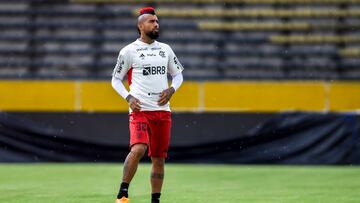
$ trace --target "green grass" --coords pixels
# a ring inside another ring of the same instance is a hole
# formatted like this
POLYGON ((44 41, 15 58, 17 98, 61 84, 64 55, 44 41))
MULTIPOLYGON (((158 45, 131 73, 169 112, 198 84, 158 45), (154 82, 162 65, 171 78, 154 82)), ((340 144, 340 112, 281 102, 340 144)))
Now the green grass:
MULTIPOLYGON (((226 203, 360 203, 360 167, 338 167, 272 166, 216 165, 184 165, 168 164, 166 170, 166 175, 162 198, 162 203, 213 203, 217 202, 226 203)), ((0 164, 0 203, 48 203, 52 202, 63 203, 112 203, 117 192, 122 171, 120 164, 0 164)), ((150 192, 149 179, 149 172, 150 168, 148 164, 141 164, 135 178, 130 187, 130 192, 132 203, 149 203, 150 192)))

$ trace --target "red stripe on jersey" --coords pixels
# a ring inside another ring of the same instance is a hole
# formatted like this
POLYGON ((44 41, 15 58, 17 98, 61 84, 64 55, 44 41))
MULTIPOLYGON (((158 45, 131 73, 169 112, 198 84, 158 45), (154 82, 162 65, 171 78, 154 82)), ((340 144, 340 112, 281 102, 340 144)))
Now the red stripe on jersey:
POLYGON ((129 70, 127 73, 128 81, 128 85, 130 86, 132 82, 132 73, 133 69, 131 66, 129 70))

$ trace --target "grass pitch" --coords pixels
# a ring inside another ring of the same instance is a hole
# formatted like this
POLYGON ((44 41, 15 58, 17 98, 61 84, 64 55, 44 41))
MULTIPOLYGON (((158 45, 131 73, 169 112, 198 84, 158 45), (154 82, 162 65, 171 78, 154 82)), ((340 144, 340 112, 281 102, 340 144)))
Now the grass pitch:
MULTIPOLYGON (((167 164, 162 199, 162 203, 211 203, 216 202, 229 203, 360 203, 360 167, 352 167, 278 166, 215 165, 189 165, 167 164)), ((113 203, 118 189, 123 167, 119 164, 0 164, 0 203, 48 203, 52 202, 63 203, 113 203)), ((149 177, 150 165, 141 163, 135 178, 130 187, 131 203, 150 203, 150 188, 149 177)))

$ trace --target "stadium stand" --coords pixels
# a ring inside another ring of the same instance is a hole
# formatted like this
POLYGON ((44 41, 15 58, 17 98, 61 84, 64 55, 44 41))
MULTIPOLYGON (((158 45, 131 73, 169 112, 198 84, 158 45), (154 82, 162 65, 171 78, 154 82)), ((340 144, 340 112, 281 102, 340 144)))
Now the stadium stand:
POLYGON ((177 1, 155 0, 72 0, 68 1, 34 0, 20 0, 16 1, 2 0, 0 4, 0 78, 83 78, 102 79, 110 77, 119 50, 138 36, 136 28, 136 15, 138 8, 150 5, 156 7, 161 24, 161 36, 159 40, 171 45, 186 69, 184 73, 188 79, 360 79, 360 0, 208 0, 181 0, 177 1))

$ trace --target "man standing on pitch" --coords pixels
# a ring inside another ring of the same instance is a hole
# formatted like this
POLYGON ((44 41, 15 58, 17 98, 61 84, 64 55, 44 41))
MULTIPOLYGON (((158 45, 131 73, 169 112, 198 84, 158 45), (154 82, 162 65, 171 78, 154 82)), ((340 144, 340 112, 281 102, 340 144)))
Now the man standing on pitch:
POLYGON ((159 203, 164 176, 164 166, 167 155, 170 140, 171 118, 171 114, 169 104, 169 100, 182 83, 183 79, 182 73, 183 68, 169 45, 156 41, 159 35, 159 24, 158 19, 153 8, 149 7, 140 10, 137 26, 140 34, 140 38, 125 47, 120 51, 113 74, 112 83, 113 88, 127 101, 129 105, 130 151, 124 163, 122 183, 115 203, 129 203, 128 194, 129 185, 136 172, 140 160, 148 149, 148 155, 151 159, 152 165, 151 173, 152 203, 159 203), (130 88, 129 93, 121 82, 126 74, 130 88), (167 76, 168 72, 172 77, 172 83, 169 88, 167 76))

